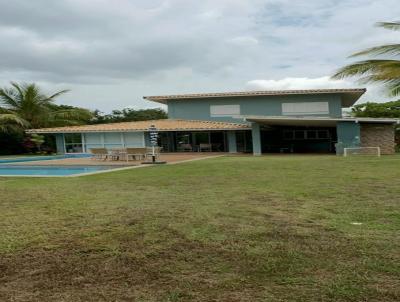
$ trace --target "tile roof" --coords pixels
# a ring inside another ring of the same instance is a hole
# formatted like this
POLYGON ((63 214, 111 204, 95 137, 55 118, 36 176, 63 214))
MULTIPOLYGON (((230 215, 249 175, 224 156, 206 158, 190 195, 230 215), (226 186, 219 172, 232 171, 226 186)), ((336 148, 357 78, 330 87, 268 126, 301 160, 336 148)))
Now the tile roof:
POLYGON ((308 94, 343 94, 352 95, 358 99, 362 94, 366 92, 366 88, 350 88, 346 89, 320 89, 298 90, 281 90, 259 91, 251 91, 233 92, 211 93, 186 94, 174 95, 152 96, 143 96, 144 99, 166 104, 168 100, 174 100, 181 99, 179 100, 202 98, 211 98, 234 97, 238 97, 242 96, 246 97, 257 96, 291 95, 308 94))
POLYGON ((30 129, 25 132, 30 133, 68 133, 91 132, 134 132, 147 131, 150 125, 154 125, 159 131, 176 131, 199 130, 231 130, 250 129, 250 125, 246 124, 210 121, 190 120, 172 119, 161 119, 159 120, 152 120, 131 122, 115 123, 89 125, 71 126, 50 128, 30 129))

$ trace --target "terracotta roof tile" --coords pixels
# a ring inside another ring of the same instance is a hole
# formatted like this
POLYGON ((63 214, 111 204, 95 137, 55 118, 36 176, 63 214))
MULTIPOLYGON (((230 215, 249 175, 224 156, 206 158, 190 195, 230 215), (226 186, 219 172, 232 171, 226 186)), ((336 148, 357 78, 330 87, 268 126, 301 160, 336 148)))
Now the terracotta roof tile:
POLYGON ((25 131, 28 133, 64 133, 87 132, 124 132, 147 131, 150 125, 155 125, 159 131, 175 131, 198 130, 231 130, 250 129, 250 125, 246 124, 210 121, 190 120, 170 119, 161 119, 159 120, 152 120, 132 122, 101 124, 91 125, 71 126, 50 128, 32 129, 25 131))

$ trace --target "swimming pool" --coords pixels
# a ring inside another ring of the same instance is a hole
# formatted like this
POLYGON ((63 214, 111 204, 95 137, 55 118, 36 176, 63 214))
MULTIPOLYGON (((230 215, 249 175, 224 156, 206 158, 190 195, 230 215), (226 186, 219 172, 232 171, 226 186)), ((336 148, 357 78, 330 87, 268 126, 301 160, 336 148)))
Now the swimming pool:
POLYGON ((52 160, 68 158, 82 158, 89 157, 92 155, 88 154, 66 154, 62 155, 38 156, 20 157, 8 158, 0 159, 0 164, 5 163, 29 162, 33 161, 52 160))
POLYGON ((0 176, 66 176, 77 175, 86 173, 90 173, 107 170, 114 169, 116 167, 98 166, 28 166, 24 165, 19 166, 15 165, 0 165, 0 176))

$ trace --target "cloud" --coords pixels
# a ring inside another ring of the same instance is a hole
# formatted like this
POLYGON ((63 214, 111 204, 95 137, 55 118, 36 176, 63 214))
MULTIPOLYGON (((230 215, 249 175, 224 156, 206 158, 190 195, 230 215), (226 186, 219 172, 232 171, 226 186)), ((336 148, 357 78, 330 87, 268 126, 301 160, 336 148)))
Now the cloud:
POLYGON ((393 98, 389 97, 380 86, 374 85, 361 85, 353 81, 347 79, 341 80, 333 80, 328 75, 316 78, 290 78, 290 77, 277 80, 251 80, 246 83, 246 90, 280 90, 323 89, 346 88, 367 88, 367 91, 358 102, 359 103, 370 101, 387 101, 395 99, 393 98))
POLYGON ((155 106, 142 100, 142 95, 155 94, 240 90, 255 86, 271 89, 279 87, 306 86, 310 88, 318 88, 325 85, 348 85, 347 81, 342 83, 327 81, 327 77, 340 67, 350 62, 347 58, 352 52, 380 43, 398 41, 398 33, 373 27, 374 21, 397 20, 400 13, 396 0, 247 0, 139 0, 135 1, 127 0, 60 0, 56 1, 42 0, 0 0, 0 38, 2 42, 0 49, 0 85, 6 85, 10 80, 38 82, 51 91, 61 88, 70 88, 72 92, 62 97, 61 102, 105 110, 132 105, 141 106, 155 106))
POLYGON ((238 36, 240 37, 236 37, 229 40, 229 42, 233 44, 247 46, 247 47, 252 45, 256 45, 260 42, 257 39, 251 36, 238 36))
POLYGON ((249 90, 279 90, 302 89, 318 89, 341 88, 346 88, 359 86, 352 82, 344 80, 333 80, 328 76, 324 76, 317 78, 285 78, 278 80, 251 80, 246 83, 246 88, 249 90))

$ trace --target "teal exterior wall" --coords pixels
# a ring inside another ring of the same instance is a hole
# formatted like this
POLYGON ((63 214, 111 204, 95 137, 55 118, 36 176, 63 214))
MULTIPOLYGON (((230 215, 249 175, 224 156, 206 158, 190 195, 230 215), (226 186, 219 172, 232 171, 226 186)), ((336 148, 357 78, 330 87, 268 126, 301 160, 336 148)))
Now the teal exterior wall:
MULTIPOLYGON (((230 122, 243 122, 241 118, 223 117, 210 117, 210 105, 240 105, 240 115, 247 115, 282 116, 282 103, 309 102, 329 102, 329 114, 319 115, 320 116, 342 117, 342 113, 341 96, 336 94, 321 94, 319 95, 299 95, 277 96, 240 97, 214 98, 193 99, 179 100, 172 100, 168 101, 168 118, 177 119, 212 120, 230 122)), ((311 114, 308 116, 314 116, 311 114)))
POLYGON ((360 124, 358 123, 344 121, 346 122, 338 122, 336 128, 337 132, 337 136, 336 153, 339 155, 343 154, 343 150, 344 148, 355 147, 359 147, 360 145, 360 124))
POLYGON ((261 144, 261 140, 260 125, 257 123, 252 123, 252 135, 253 153, 255 155, 261 155, 262 151, 261 144))
POLYGON ((56 134, 55 137, 56 141, 56 145, 57 153, 61 153, 61 154, 65 153, 64 136, 63 134, 56 134))

